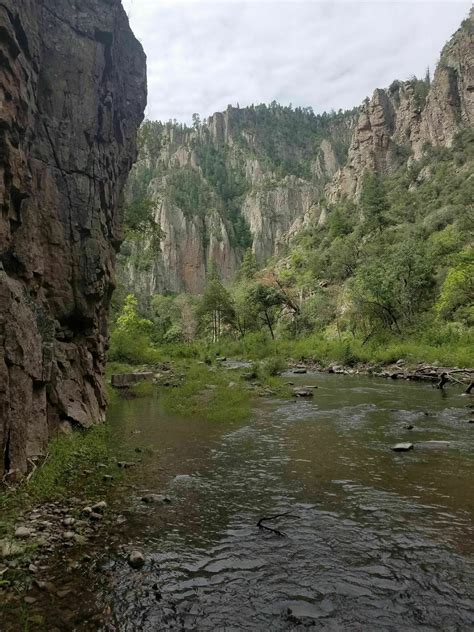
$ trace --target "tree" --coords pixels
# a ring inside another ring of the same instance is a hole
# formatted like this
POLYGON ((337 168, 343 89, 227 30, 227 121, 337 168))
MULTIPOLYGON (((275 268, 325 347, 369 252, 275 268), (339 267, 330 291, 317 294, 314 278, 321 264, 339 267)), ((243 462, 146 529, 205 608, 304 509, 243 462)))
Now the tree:
POLYGON ((381 231, 387 223, 385 213, 389 207, 387 200, 385 189, 381 176, 375 172, 371 173, 367 172, 364 177, 362 187, 360 199, 360 205, 366 226, 369 231, 381 231))
POLYGON ((213 342, 218 341, 222 333, 223 325, 228 324, 233 324, 234 320, 234 311, 230 294, 218 279, 215 272, 209 280, 204 292, 199 310, 202 315, 210 317, 212 337, 213 342))
POLYGON ((254 306, 259 318, 264 325, 268 327, 272 339, 275 339, 274 330, 274 325, 286 301, 284 295, 280 289, 272 286, 262 284, 258 282, 249 287, 247 296, 247 300, 254 306))
POLYGON ((146 362, 150 356, 151 344, 150 335, 152 331, 153 325, 152 321, 141 317, 138 312, 138 302, 136 298, 133 294, 129 294, 126 298, 122 309, 111 334, 109 358, 113 360, 124 361, 134 363, 146 362))
POLYGON ((463 321, 468 325, 474 325, 474 248, 467 248, 459 254, 455 263, 448 271, 442 287, 439 299, 436 305, 436 312, 443 318, 447 320, 458 320, 463 321))
POLYGON ((400 334, 403 323, 413 323, 416 316, 425 305, 430 296, 433 285, 432 265, 427 257, 424 243, 415 239, 406 239, 388 249, 383 259, 375 256, 357 269, 352 286, 354 303, 358 317, 368 324, 369 334, 374 332, 379 327, 393 329, 400 334))
POLYGON ((238 274, 238 278, 242 280, 250 280, 254 278, 258 268, 256 258, 254 252, 249 247, 245 252, 238 274))
POLYGON ((192 120, 193 128, 196 130, 200 128, 201 122, 200 115, 197 113, 193 113, 192 116, 192 120))

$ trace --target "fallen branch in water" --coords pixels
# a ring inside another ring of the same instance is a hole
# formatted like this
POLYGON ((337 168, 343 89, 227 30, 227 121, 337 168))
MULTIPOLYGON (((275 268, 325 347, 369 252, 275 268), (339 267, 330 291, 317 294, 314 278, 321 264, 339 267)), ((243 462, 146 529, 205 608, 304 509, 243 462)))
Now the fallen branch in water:
POLYGON ((257 524, 257 528, 271 532, 281 537, 287 537, 287 534, 277 529, 272 528, 267 526, 262 523, 269 521, 285 516, 290 516, 294 518, 298 518, 294 514, 293 516, 290 511, 286 512, 270 516, 260 518, 257 524))

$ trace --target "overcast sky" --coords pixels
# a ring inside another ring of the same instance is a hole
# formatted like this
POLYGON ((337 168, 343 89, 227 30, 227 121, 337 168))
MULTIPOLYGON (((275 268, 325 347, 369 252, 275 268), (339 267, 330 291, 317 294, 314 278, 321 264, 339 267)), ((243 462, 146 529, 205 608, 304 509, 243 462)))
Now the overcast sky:
POLYGON ((195 111, 204 117, 238 103, 242 106, 275 100, 281 103, 313 107, 316 112, 359 105, 376 87, 386 87, 395 79, 408 79, 411 75, 424 76, 426 67, 434 68, 442 46, 467 15, 471 1, 428 1, 419 0, 362 2, 352 1, 289 0, 285 2, 221 0, 210 2, 199 0, 122 0, 134 31, 142 43, 148 58, 148 76, 149 94, 147 118, 188 122, 195 111))

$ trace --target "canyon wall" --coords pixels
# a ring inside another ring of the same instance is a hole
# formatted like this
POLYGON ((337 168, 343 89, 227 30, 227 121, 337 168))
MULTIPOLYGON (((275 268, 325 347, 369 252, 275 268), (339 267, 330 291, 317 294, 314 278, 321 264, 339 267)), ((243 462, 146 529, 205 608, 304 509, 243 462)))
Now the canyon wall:
POLYGON ((191 128, 173 124, 155 123, 154 131, 142 145, 139 162, 133 171, 132 182, 145 166, 150 178, 148 193, 154 204, 155 219, 164 232, 158 248, 151 250, 145 237, 131 248, 148 254, 138 265, 135 257, 124 257, 121 277, 126 289, 148 296, 157 292, 202 292, 212 260, 216 261, 225 281, 234 279, 245 248, 251 246, 260 265, 283 252, 290 238, 309 223, 322 225, 326 220, 329 204, 345 197, 358 197, 366 171, 389 173, 422 157, 425 145, 449 147, 458 131, 474 124, 474 48, 473 37, 474 9, 443 49, 433 78, 394 81, 389 88, 375 90, 374 95, 354 111, 318 116, 308 109, 290 110, 276 104, 243 108, 230 107, 191 128), (211 189, 205 205, 184 207, 170 185, 176 173, 195 174, 201 195, 211 189), (244 184, 232 199, 221 196, 222 183, 227 185, 230 178, 244 184), (238 239, 243 228, 247 239, 238 239))
POLYGON ((0 474, 15 477, 26 472, 32 459, 44 454, 50 437, 60 426, 66 431, 74 425, 87 427, 103 419, 106 402, 104 382, 108 303, 114 286, 115 251, 121 242, 121 192, 136 156, 136 132, 142 120, 146 99, 146 66, 144 53, 132 33, 120 0, 0 0, 0 349, 0 474))
POLYGON ((300 219, 316 210, 325 186, 344 163, 356 119, 355 112, 339 113, 318 118, 310 111, 288 109, 274 104, 247 108, 228 107, 224 113, 216 113, 194 129, 174 124, 152 124, 144 132, 139 161, 132 172, 131 184, 148 177, 147 194, 153 202, 155 219, 163 234, 158 248, 151 248, 146 238, 130 246, 133 255, 121 257, 122 280, 127 288, 143 296, 155 293, 202 292, 212 262, 216 263, 224 281, 234 279, 246 248, 251 247, 259 264, 280 253, 286 242, 286 235, 300 219), (175 195, 176 177, 182 190, 189 190, 194 197, 190 205, 184 207, 180 195, 175 195), (133 256, 134 251, 140 253, 140 257, 133 256))
POLYGON ((470 15, 444 47, 430 85, 423 86, 419 81, 395 81, 388 89, 377 89, 370 100, 366 100, 362 107, 349 150, 347 162, 327 187, 329 199, 336 199, 345 195, 350 197, 359 194, 365 171, 392 172, 409 159, 421 159, 425 145, 450 147, 460 129, 474 126, 474 9, 471 9, 470 15))

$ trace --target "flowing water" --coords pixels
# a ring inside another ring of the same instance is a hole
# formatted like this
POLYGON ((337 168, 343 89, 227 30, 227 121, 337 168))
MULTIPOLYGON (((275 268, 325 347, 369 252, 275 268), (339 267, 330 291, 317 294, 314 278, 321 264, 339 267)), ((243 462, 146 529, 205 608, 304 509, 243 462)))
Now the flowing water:
POLYGON ((108 604, 108 615, 100 628, 119 631, 213 630, 468 630, 474 628, 474 427, 468 398, 453 389, 444 394, 427 385, 356 376, 309 374, 290 377, 296 385, 318 385, 311 400, 258 400, 250 421, 244 424, 214 423, 173 418, 162 413, 158 397, 118 402, 110 408, 109 419, 120 441, 154 450, 127 478, 126 487, 114 492, 127 520, 108 535, 118 545, 104 552, 102 572, 96 584, 76 588, 74 609, 93 598, 108 604), (139 548, 148 559, 142 570, 130 569, 124 552, 139 548), (145 492, 164 493, 173 501, 166 505, 146 505, 139 499, 145 492), (285 533, 285 537, 257 527, 259 519, 277 514, 287 514, 262 524, 285 533), (399 441, 412 441, 416 449, 395 454, 390 447, 399 441), (449 445, 429 441, 449 441, 449 445))

